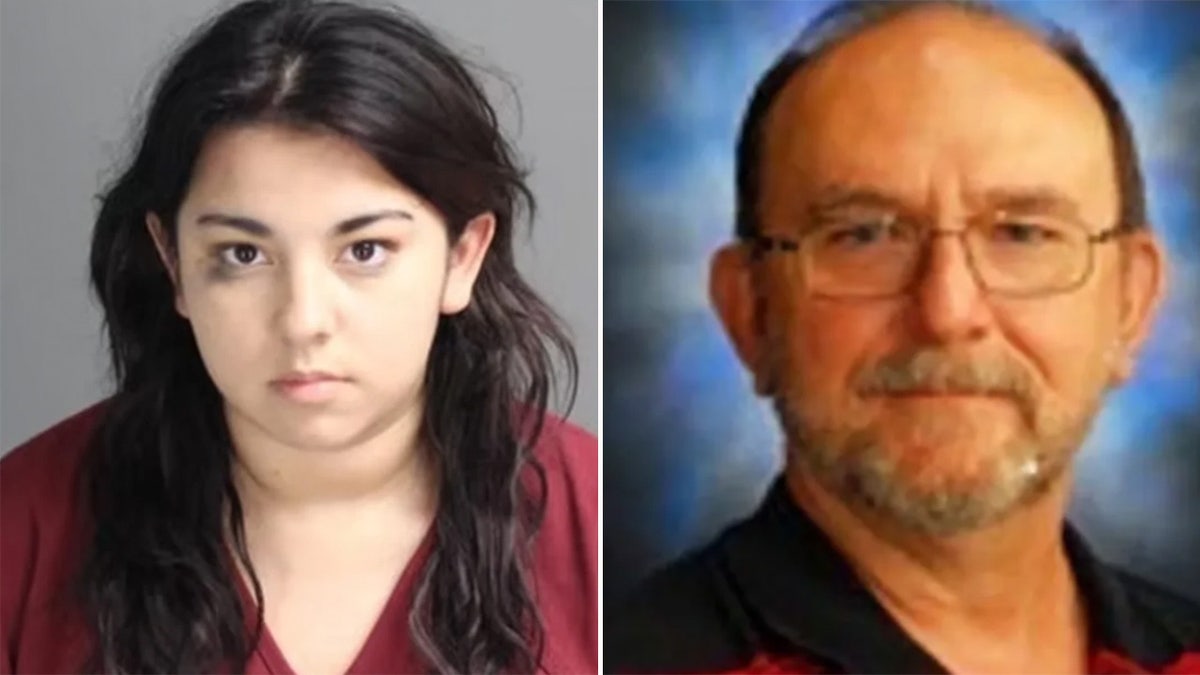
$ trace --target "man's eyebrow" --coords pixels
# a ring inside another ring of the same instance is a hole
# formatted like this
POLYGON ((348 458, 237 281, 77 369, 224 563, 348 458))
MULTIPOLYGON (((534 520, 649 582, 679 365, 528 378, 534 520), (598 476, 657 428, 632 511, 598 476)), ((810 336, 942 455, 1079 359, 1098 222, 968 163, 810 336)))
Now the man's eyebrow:
POLYGON ((1045 186, 1037 186, 1026 188, 992 188, 983 194, 983 205, 992 210, 1010 212, 1018 214, 1050 214, 1075 219, 1079 218, 1080 210, 1077 202, 1058 190, 1045 186))
POLYGON ((818 219, 824 213, 844 208, 860 207, 881 208, 895 210, 904 210, 904 206, 900 200, 881 191, 865 186, 852 186, 841 184, 833 184, 820 189, 808 205, 808 210, 813 217, 818 219))
MULTIPOLYGON (((221 213, 206 213, 199 216, 195 222, 200 225, 229 227, 240 230, 250 235, 265 238, 271 237, 274 233, 271 227, 263 222, 252 218, 221 213)), ((414 217, 408 211, 391 209, 356 216, 340 221, 332 228, 334 233, 339 236, 344 236, 386 218, 395 218, 412 221, 414 217)))
MULTIPOLYGON (((1080 211, 1078 203, 1060 191, 1048 186, 1027 187, 1003 187, 990 189, 983 193, 978 205, 988 210, 1012 212, 1018 214, 1048 214, 1078 219, 1080 211)), ((843 208, 862 207, 904 210, 905 206, 901 199, 870 187, 835 184, 821 189, 809 205, 810 212, 817 218, 823 213, 843 208)))

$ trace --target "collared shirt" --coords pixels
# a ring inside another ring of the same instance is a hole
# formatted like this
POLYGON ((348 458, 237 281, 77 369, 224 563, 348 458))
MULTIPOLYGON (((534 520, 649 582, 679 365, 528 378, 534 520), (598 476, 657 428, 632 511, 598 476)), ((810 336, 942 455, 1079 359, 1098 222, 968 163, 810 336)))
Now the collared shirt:
MULTIPOLYGON (((947 670, 904 631, 870 593, 822 531, 793 503, 781 478, 774 484, 758 510, 749 518, 725 531, 713 544, 661 570, 640 586, 622 610, 606 617, 605 671, 627 673, 943 673, 947 670)), ((1086 606, 1089 634, 1088 671, 1095 673, 1200 673, 1200 607, 1136 577, 1111 568, 1095 557, 1075 530, 1068 525, 1063 529, 1066 550, 1086 606)))
MULTIPOLYGON (((101 403, 73 416, 10 452, 0 464, 0 674, 78 672, 95 640, 86 619, 69 594, 88 521, 75 486, 90 439, 105 407, 101 403)), ((536 603, 545 631, 542 671, 553 673, 596 672, 598 666, 597 541, 598 456, 596 438, 567 422, 548 417, 534 453, 545 472, 547 504, 535 541, 530 573, 536 603)), ((437 548, 437 535, 430 531, 408 564, 347 672, 371 674, 430 671, 409 634, 409 616, 420 572, 437 548)), ((294 672, 266 625, 245 669, 248 673, 281 675, 294 672)), ((248 624, 255 613, 252 597, 237 573, 238 587, 248 624)))

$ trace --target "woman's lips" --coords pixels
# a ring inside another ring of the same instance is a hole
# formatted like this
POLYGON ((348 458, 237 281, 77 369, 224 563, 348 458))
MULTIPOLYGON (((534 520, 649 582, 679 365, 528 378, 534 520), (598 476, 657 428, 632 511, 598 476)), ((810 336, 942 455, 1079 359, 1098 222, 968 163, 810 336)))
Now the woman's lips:
POLYGON ((335 397, 339 390, 350 381, 346 378, 324 373, 291 373, 271 382, 272 388, 285 397, 291 400, 302 403, 318 403, 325 402, 335 397))

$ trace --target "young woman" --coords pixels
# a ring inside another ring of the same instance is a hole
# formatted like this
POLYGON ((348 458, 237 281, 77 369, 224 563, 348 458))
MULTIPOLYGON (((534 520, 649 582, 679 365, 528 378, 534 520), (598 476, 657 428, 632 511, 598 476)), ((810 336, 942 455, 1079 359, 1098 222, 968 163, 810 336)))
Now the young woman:
POLYGON ((482 90, 460 61, 415 20, 398 10, 325 2, 253 0, 233 7, 199 30, 179 51, 157 85, 132 156, 104 195, 93 238, 90 275, 105 316, 116 386, 114 395, 13 450, 0 464, 2 543, 0 672, 596 672, 596 440, 546 412, 555 372, 565 372, 565 391, 574 392, 575 353, 553 314, 521 279, 513 262, 513 227, 531 198, 482 90))

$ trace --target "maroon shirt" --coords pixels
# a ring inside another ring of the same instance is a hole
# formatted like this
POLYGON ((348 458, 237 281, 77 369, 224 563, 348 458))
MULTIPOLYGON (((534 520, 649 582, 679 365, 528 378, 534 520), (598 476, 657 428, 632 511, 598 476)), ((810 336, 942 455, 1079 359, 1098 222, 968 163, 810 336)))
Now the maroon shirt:
MULTIPOLYGON (((83 524, 75 487, 80 465, 92 431, 104 408, 100 403, 69 418, 12 451, 0 461, 0 641, 0 673, 78 672, 93 641, 80 609, 63 600, 81 555, 83 524)), ((546 514, 536 540, 533 575, 535 597, 546 630, 543 668, 552 673, 593 673, 598 671, 597 536, 598 496, 598 455, 596 438, 567 422, 550 418, 535 453, 545 469, 547 484, 546 514)), ((408 634, 408 614, 419 573, 437 542, 431 531, 415 553, 348 671, 352 673, 426 672, 408 634)), ((266 627, 247 667, 249 673, 293 673, 266 627)), ((244 584, 238 584, 247 616, 254 616, 253 602, 244 584)))

